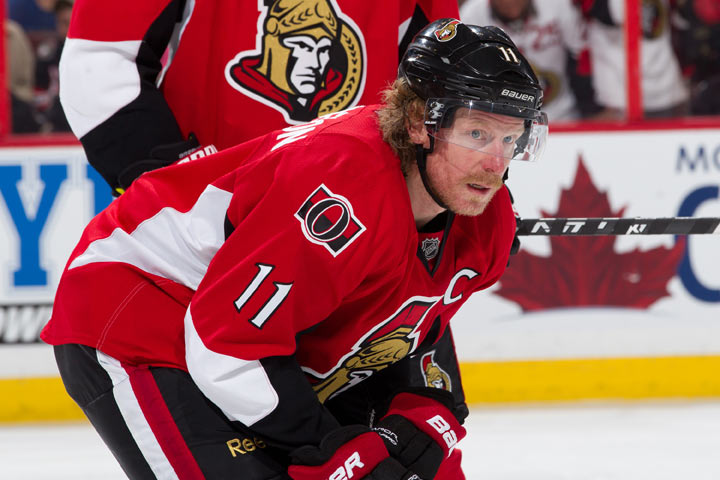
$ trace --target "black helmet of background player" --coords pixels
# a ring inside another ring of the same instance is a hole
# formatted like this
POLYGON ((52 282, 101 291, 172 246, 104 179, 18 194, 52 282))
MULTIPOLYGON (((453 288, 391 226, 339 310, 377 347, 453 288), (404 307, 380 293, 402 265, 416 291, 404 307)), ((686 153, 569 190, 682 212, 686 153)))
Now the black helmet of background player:
POLYGON ((452 135, 452 124, 458 115, 469 115, 472 109, 524 119, 525 133, 515 140, 514 148, 508 149, 507 158, 518 160, 536 160, 542 154, 547 138, 547 115, 540 111, 543 95, 541 86, 528 61, 522 56, 508 36, 501 29, 492 26, 484 27, 464 24, 458 20, 445 18, 432 22, 413 39, 400 63, 398 77, 405 79, 412 90, 426 102, 424 124, 431 138, 450 142, 481 151, 483 147, 482 139, 475 139, 467 135, 452 135))

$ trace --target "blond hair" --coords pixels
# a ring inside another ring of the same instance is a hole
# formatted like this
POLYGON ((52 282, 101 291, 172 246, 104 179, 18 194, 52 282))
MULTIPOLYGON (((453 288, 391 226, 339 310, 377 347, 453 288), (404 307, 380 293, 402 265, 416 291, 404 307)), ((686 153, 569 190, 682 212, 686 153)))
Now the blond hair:
POLYGON ((383 140, 388 143, 401 160, 401 167, 406 176, 411 166, 415 163, 415 144, 411 142, 408 132, 408 126, 422 121, 424 116, 425 102, 412 91, 405 79, 399 78, 382 93, 384 106, 378 111, 379 125, 383 136, 383 140))

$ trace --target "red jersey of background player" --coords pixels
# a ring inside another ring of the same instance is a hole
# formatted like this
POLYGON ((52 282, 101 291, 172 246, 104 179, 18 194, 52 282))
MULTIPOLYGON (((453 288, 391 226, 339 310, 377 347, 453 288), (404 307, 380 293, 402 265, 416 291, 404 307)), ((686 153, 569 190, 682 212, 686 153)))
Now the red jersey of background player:
POLYGON ((73 343, 87 344, 121 361, 187 369, 203 392, 231 418, 243 422, 271 440, 336 423, 320 403, 415 351, 435 322, 441 334, 450 318, 472 293, 494 284, 505 269, 516 226, 507 189, 500 190, 483 213, 475 218, 449 215, 445 230, 437 234, 438 244, 431 264, 419 238, 400 161, 381 137, 374 107, 359 107, 298 126, 290 127, 208 157, 147 173, 89 224, 70 259, 59 286, 51 321, 41 335, 50 344, 73 343))
POLYGON ((456 0, 400 0, 371 2, 352 0, 132 0, 121 2, 100 2, 93 0, 76 0, 60 69, 60 95, 69 124, 82 143, 89 160, 114 187, 115 177, 127 164, 150 159, 156 146, 176 144, 193 132, 201 143, 223 149, 274 130, 359 104, 374 104, 380 100, 380 93, 396 76, 399 59, 412 37, 432 19, 459 16, 456 0))

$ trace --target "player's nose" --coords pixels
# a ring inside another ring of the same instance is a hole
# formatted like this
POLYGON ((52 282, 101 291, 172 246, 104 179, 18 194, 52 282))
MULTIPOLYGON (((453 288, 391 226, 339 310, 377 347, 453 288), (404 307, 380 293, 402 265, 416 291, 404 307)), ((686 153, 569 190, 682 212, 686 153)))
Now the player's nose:
POLYGON ((509 160, 504 157, 504 148, 496 146, 495 143, 490 145, 483 151, 479 153, 479 163, 478 167, 487 172, 493 173, 497 175, 502 175, 507 167, 509 160))

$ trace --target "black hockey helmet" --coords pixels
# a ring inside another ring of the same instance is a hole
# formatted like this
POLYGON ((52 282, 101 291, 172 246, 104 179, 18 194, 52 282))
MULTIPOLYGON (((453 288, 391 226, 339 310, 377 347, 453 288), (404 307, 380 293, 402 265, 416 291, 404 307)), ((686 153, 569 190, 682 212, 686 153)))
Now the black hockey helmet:
MULTIPOLYGON (((543 94, 541 86, 530 64, 518 50, 510 38, 499 28, 492 26, 484 27, 465 24, 456 19, 444 18, 433 22, 417 34, 409 46, 399 66, 398 77, 405 79, 412 90, 422 99, 426 101, 425 124, 429 134, 437 139, 454 142, 446 129, 452 124, 459 107, 466 107, 461 111, 476 110, 525 119, 525 133, 516 140, 514 147, 507 155, 510 159, 535 160, 543 151, 547 135, 547 116, 540 110, 543 94)), ((461 145, 482 151, 478 143, 466 138, 461 145)))

